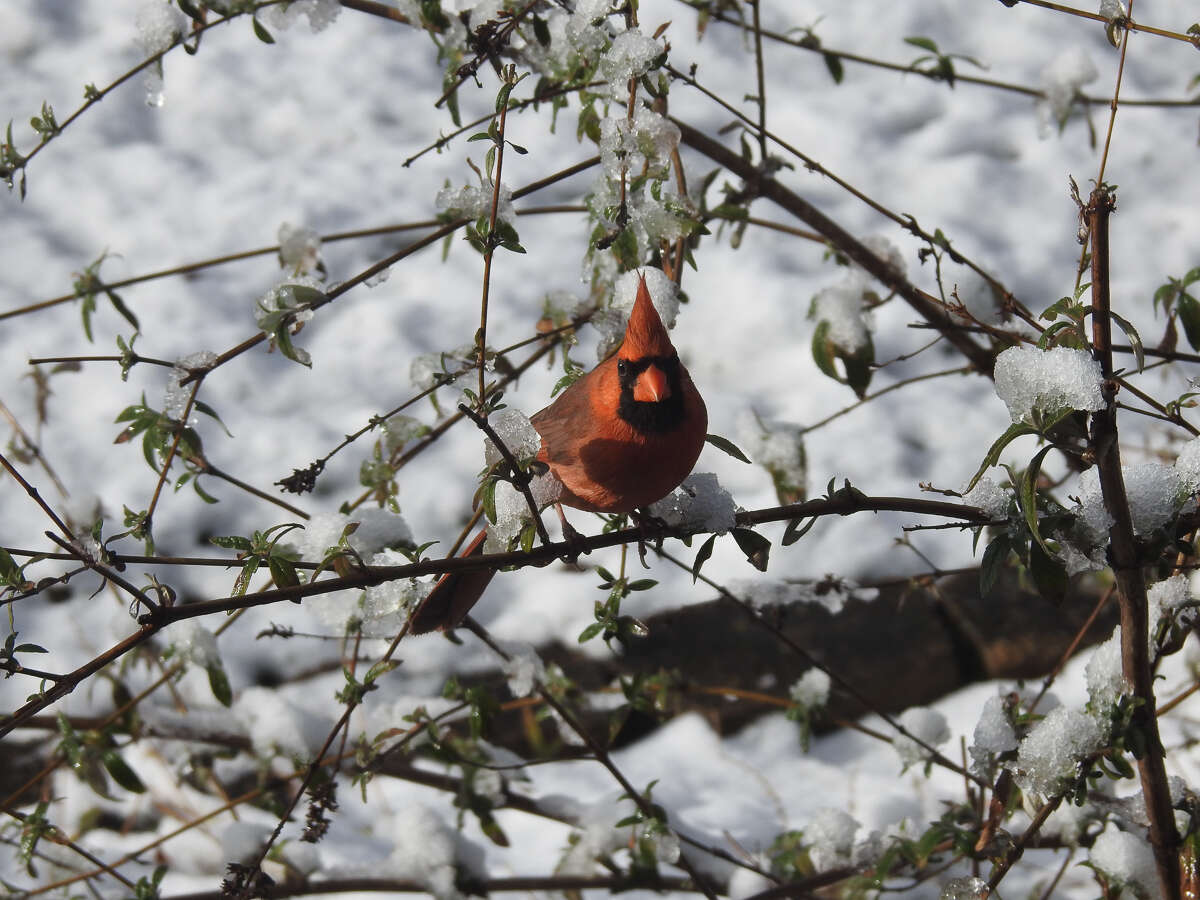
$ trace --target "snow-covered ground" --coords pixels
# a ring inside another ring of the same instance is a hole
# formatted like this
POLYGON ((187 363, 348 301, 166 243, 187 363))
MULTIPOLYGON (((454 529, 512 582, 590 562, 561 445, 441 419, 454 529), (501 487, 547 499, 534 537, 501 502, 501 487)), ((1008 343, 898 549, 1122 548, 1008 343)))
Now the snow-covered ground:
MULTIPOLYGON (((206 32, 196 54, 168 53, 160 86, 138 75, 79 117, 28 164, 28 195, 0 198, 0 314, 61 295, 102 253, 105 282, 277 243, 284 223, 326 234, 434 219, 440 190, 476 184, 486 145, 458 140, 403 164, 454 126, 436 101, 444 78, 426 33, 346 8, 320 31, 262 16, 276 43, 260 42, 246 16, 206 32)), ((1109 116, 1105 105, 1054 128, 1051 109, 1028 94, 845 62, 844 83, 834 84, 820 54, 765 41, 768 128, 869 198, 944 235, 1036 312, 1074 289, 1080 249, 1068 176, 1090 190, 1109 116)), ((481 257, 457 238, 404 258, 383 282, 352 289, 318 312, 295 339, 311 369, 257 345, 205 379, 202 395, 230 432, 202 414, 197 422, 210 463, 263 491, 414 394, 414 360, 469 345, 479 324, 481 257)), ((776 713, 723 740, 698 717, 682 716, 614 758, 634 786, 649 784, 680 832, 735 855, 764 853, 781 832, 806 828, 827 867, 863 857, 898 828, 917 835, 964 791, 961 775, 902 764, 893 747, 853 731, 820 738, 802 753, 795 724, 776 713)), ((852 391, 821 374, 811 354, 813 296, 835 309, 847 274, 826 257, 825 245, 752 225, 735 249, 728 229, 702 240, 672 338, 709 407, 709 431, 757 449, 756 418, 786 429, 810 426, 855 403, 852 391)), ((36 460, 18 466, 51 505, 82 523, 103 512, 105 538, 123 530, 123 509, 145 510, 156 485, 139 443, 114 443, 126 406, 165 403, 170 369, 92 361, 51 375, 42 397, 28 359, 116 353, 133 330, 101 293, 86 340, 76 300, 0 321, 0 400, 64 483, 62 492, 36 460)), ((1097 21, 992 0, 766 1, 762 25, 779 32, 813 26, 824 47, 905 65, 926 52, 903 39, 920 35, 957 55, 957 73, 1053 91, 1111 95, 1120 59, 1097 21)), ((922 496, 920 483, 960 490, 1012 418, 987 378, 951 374, 906 386, 804 435, 810 494, 820 495, 832 478, 873 495, 922 496)), ((1150 303, 1157 286, 1197 265, 1192 234, 1200 188, 1195 109, 1131 105, 1118 114, 1104 178, 1119 186, 1112 245, 1113 306, 1155 346, 1164 327, 1150 303)), ((232 714, 217 712, 205 673, 194 666, 176 687, 176 701, 259 742, 281 741, 300 757, 315 751, 339 714, 340 672, 265 690, 338 655, 336 640, 254 640, 269 624, 338 636, 358 593, 253 609, 217 641, 235 698, 232 714)), ((139 0, 11 2, 0 15, 0 112, 24 154, 37 142, 27 120, 49 102, 62 124, 92 83, 101 90, 141 60, 163 10, 139 0)), ((327 840, 296 855, 296 865, 326 874, 416 875, 443 890, 455 848, 452 797, 396 779, 376 778, 362 797, 346 785, 327 840)), ((769 575, 759 575, 728 536, 719 540, 704 573, 719 583, 749 585, 832 574, 862 580, 972 564, 970 534, 918 531, 911 551, 893 542, 916 516, 884 513, 821 520, 799 543, 780 548, 781 524, 761 528, 774 542, 769 575)), ((257 334, 256 303, 282 276, 273 253, 119 289, 141 325, 135 351, 163 361, 228 350, 257 334)), ((523 254, 499 252, 492 267, 488 344, 502 348, 530 337, 550 294, 561 309, 585 298, 586 215, 562 212, 518 217, 523 254)), ((62 594, 10 606, 18 636, 52 651, 23 661, 55 673, 79 666, 135 631, 124 597, 101 591, 94 576, 78 575, 62 594)), ((501 641, 572 643, 593 618, 594 580, 555 566, 498 577, 474 614, 501 641)), ((481 436, 465 422, 400 472, 398 504, 415 540, 449 543, 466 521, 483 461, 481 436)), ((70 835, 98 802, 131 817, 156 810, 158 835, 222 804, 212 792, 178 784, 181 743, 140 740, 125 755, 150 790, 120 805, 98 800, 69 772, 55 778, 48 817, 70 835)), ((698 38, 695 12, 679 1, 643 0, 638 11, 644 34, 666 23, 671 65, 756 118, 753 41, 716 21, 698 38)), ((208 475, 200 483, 219 503, 167 485, 153 520, 159 555, 217 555, 209 536, 250 534, 297 517, 208 475)), ((375 735, 424 704, 433 712, 445 673, 497 666, 481 645, 423 637, 400 644, 401 669, 385 677, 351 730, 375 735)), ((225 862, 276 824, 269 813, 244 807, 163 844, 164 895, 217 888, 225 862)), ((599 849, 631 807, 603 767, 584 762, 533 767, 519 791, 569 815, 599 849)), ((934 263, 918 259, 919 241, 846 190, 789 156, 779 179, 857 237, 888 240, 914 284, 936 295, 934 263)), ((548 107, 509 114, 507 137, 530 152, 505 154, 502 182, 515 190, 595 154, 594 144, 576 141, 576 108, 560 110, 553 134, 548 107)), ((498 814, 512 849, 491 846, 468 816, 461 835, 488 876, 549 874, 566 851, 569 827, 507 809, 498 814)), ((944 344, 907 358, 934 337, 895 299, 869 316, 877 361, 898 360, 875 373, 870 390, 964 364, 944 344)), ((1200 61, 1189 43, 1135 33, 1120 86, 1122 100, 1184 99, 1200 61)), ((374 434, 333 456, 313 494, 285 498, 312 516, 306 541, 319 551, 340 533, 339 505, 357 496, 374 434)), ((0 545, 46 551, 52 522, 12 478, 3 480, 0 545)), ((777 504, 770 475, 707 446, 700 461, 746 510, 777 504)), ((328 286, 348 279, 410 240, 402 233, 323 243, 328 286)), ((235 575, 221 568, 131 566, 125 576, 141 587, 150 571, 188 601, 228 596, 235 575)), ((655 563, 656 589, 632 595, 622 611, 640 616, 713 597, 687 574, 655 563)), ((987 699, 1012 687, 985 683, 940 701, 950 758, 972 734, 987 699)), ((1125 463, 1173 460, 1185 436, 1124 416, 1125 463)), ((675 83, 669 113, 714 136, 733 116, 697 90, 675 83)), ((1025 895, 1047 884, 1062 858, 1043 850, 1029 854, 1002 885, 1005 896, 1025 895)), ((505 397, 527 415, 546 405, 561 368, 536 364, 505 397)), ((599 175, 594 168, 517 201, 514 208, 580 203, 599 175)), ((137 828, 89 831, 80 844, 108 862, 155 836, 137 828)), ((464 121, 492 110, 497 80, 488 65, 458 93, 464 121)), ((1180 33, 1194 20, 1192 3, 1137 3, 1137 18, 1180 33)), ((78 716, 111 709, 109 686, 93 678, 54 708, 78 716)), ((944 259, 942 282, 972 304, 987 296, 978 275, 944 259)), ((1164 403, 1187 390, 1186 373, 1154 369, 1138 385, 1164 403)), ((1083 708, 1085 658, 1069 666, 1054 689, 1064 707, 1083 708)), ((1090 870, 1071 865, 1056 891, 1060 896, 1094 896, 1090 870)), ((4 864, 8 884, 43 885, 70 873, 43 861, 37 879, 4 864)), ((15 677, 0 683, 3 710, 16 709, 37 684, 15 677)), ((203 636, 174 625, 156 645, 184 644, 203 660, 203 636)), ((571 356, 589 367, 596 358, 597 329, 585 328, 571 356)), ((1168 747, 1185 743, 1188 704, 1166 721, 1168 747)), ((689 185, 699 184, 714 164, 684 148, 689 185)), ((140 688, 159 673, 143 658, 121 676, 140 688)), ((1196 785, 1195 758, 1173 752, 1170 770, 1196 785)), ((1029 438, 1013 443, 1003 457, 1024 466, 1035 451, 1029 438)), ((700 868, 729 878, 730 865, 684 849, 700 868)), ((731 888, 740 897, 767 885, 741 870, 731 888)), ((934 896, 957 869, 912 889, 912 896, 934 896)), ((1162 697, 1188 682, 1182 664, 1168 670, 1162 697)), ((800 226, 761 200, 751 214, 800 226)), ((438 412, 425 400, 406 411, 429 425, 438 412)), ((616 570, 620 553, 609 549, 586 560, 616 570)), ((150 857, 120 869, 135 880, 152 868, 150 857)), ((129 893, 111 878, 99 884, 105 897, 129 893)), ((219 764, 222 776, 245 771, 245 760, 219 764)), ((127 537, 112 548, 137 554, 141 545, 127 537)), ((576 528, 600 526, 577 512, 576 528)), ((31 578, 62 571, 45 563, 31 578)))

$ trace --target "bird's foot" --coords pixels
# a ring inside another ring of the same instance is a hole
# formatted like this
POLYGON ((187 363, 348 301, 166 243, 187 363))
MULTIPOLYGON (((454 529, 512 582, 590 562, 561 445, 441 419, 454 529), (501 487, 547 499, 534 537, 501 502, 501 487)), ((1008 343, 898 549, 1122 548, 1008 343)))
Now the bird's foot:
POLYGON ((644 568, 650 568, 646 560, 646 553, 647 543, 653 542, 657 549, 661 549, 664 533, 670 526, 665 520, 640 510, 635 510, 631 514, 638 532, 638 548, 639 558, 644 568))
POLYGON ((588 552, 584 535, 574 528, 566 518, 560 504, 556 506, 560 520, 562 531, 563 540, 567 545, 567 552, 560 557, 563 561, 569 564, 574 564, 582 553, 588 552))

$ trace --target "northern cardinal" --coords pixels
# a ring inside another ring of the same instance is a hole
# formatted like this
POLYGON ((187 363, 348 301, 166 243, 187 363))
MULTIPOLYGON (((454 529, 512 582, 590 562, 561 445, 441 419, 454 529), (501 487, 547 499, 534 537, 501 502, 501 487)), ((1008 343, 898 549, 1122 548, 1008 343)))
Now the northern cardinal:
MULTIPOLYGON (((592 512, 628 513, 664 498, 690 474, 706 439, 707 413, 703 400, 682 363, 651 300, 643 274, 623 341, 618 351, 563 391, 553 403, 530 418, 542 441, 537 458, 562 485, 557 503, 592 512)), ((479 598, 494 574, 494 569, 444 574, 412 616, 412 634, 455 628, 479 598)), ((481 531, 463 553, 464 557, 480 553, 486 533, 481 531)))

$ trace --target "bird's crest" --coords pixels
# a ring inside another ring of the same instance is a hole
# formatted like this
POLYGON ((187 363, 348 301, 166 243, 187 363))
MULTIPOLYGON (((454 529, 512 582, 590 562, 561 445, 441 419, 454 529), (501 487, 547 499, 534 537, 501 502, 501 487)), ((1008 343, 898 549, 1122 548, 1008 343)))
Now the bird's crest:
POLYGON ((634 306, 630 316, 624 340, 619 352, 620 356, 626 359, 635 360, 651 357, 669 357, 675 352, 668 334, 652 301, 646 283, 645 276, 641 274, 638 286, 634 306))

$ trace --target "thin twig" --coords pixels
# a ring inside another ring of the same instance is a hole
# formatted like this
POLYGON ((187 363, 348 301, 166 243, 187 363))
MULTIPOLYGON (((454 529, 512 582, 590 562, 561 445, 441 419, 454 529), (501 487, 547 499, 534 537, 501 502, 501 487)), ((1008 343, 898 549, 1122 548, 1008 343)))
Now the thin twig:
POLYGON ((1163 895, 1168 900, 1180 897, 1179 843, 1165 770, 1164 752, 1157 724, 1153 678, 1149 656, 1148 607, 1145 579, 1139 557, 1122 470, 1115 402, 1117 385, 1112 376, 1108 220, 1116 201, 1107 185, 1100 183, 1093 191, 1084 210, 1090 229, 1092 244, 1092 300, 1093 352, 1101 367, 1106 408, 1093 414, 1088 444, 1095 457, 1105 507, 1111 519, 1109 557, 1119 590, 1123 676, 1140 702, 1132 710, 1129 728, 1141 732, 1146 751, 1137 761, 1149 824, 1149 833, 1163 895))

